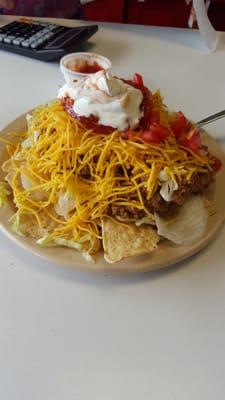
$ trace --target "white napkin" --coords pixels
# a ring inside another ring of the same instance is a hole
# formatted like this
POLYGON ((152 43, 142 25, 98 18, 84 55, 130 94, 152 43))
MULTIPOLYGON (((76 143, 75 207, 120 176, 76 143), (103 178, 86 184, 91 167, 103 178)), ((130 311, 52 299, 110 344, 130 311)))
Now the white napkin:
POLYGON ((195 10, 197 20, 200 33, 205 44, 209 52, 211 52, 215 51, 219 41, 219 34, 213 27, 209 20, 207 13, 207 9, 204 0, 193 0, 193 3, 195 10))

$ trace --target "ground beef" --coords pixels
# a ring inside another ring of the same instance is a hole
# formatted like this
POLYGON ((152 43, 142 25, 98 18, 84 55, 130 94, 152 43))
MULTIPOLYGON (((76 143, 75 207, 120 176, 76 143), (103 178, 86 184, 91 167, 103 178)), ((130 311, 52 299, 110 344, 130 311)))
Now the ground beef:
MULTIPOLYGON (((146 208, 152 213, 156 212, 162 216, 167 216, 172 214, 176 209, 180 207, 191 194, 200 194, 204 192, 208 186, 212 183, 214 175, 212 172, 209 171, 204 173, 200 173, 192 176, 191 180, 188 182, 181 182, 179 185, 178 190, 173 193, 172 199, 170 202, 166 202, 161 196, 158 190, 154 195, 151 200, 147 200, 147 193, 145 189, 142 190, 142 197, 144 201, 146 208)), ((145 216, 145 212, 134 207, 120 205, 116 206, 112 204, 109 208, 108 213, 114 217, 119 219, 128 220, 137 220, 142 218, 145 216)))
POLYGON ((170 202, 165 201, 161 196, 159 192, 156 192, 151 201, 147 201, 146 204, 147 208, 153 213, 156 211, 159 215, 165 216, 169 215, 178 208, 179 205, 176 203, 172 201, 170 202))
POLYGON ((190 182, 190 191, 193 193, 200 193, 204 192, 207 187, 214 181, 214 173, 213 173, 209 171, 208 172, 194 175, 190 182))
POLYGON ((90 167, 87 165, 86 165, 80 170, 79 174, 82 178, 86 179, 90 179, 91 177, 90 167))
POLYGON ((127 221, 134 220, 138 220, 144 217, 145 216, 145 212, 144 211, 137 208, 123 205, 113 205, 110 207, 109 214, 120 220, 127 221))

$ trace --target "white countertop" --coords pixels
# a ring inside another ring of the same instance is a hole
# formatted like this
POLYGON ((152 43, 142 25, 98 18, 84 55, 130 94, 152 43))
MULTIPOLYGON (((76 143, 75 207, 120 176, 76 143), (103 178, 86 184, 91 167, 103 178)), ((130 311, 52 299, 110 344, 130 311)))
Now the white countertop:
MULTIPOLYGON (((9 400, 102 400, 128 399, 155 400, 214 400, 223 398, 225 389, 225 229, 223 226, 209 246, 193 257, 171 268, 152 273, 132 276, 112 276, 108 274, 89 274, 47 263, 31 256, 0 234, 1 261, 0 266, 0 399, 9 400)), ((92 50, 111 58, 114 73, 127 78, 138 72, 144 76, 146 84, 154 89, 160 87, 166 102, 173 109, 181 109, 192 119, 199 120, 211 113, 225 109, 225 36, 221 33, 221 45, 215 53, 209 55, 203 51, 198 32, 172 29, 103 24, 90 41, 92 50)), ((18 115, 55 96, 63 78, 56 63, 46 63, 0 51, 0 127, 4 126, 18 115)), ((225 150, 225 119, 210 125, 209 130, 222 144, 225 150)), ((9 18, 0 16, 0 25, 9 18)))

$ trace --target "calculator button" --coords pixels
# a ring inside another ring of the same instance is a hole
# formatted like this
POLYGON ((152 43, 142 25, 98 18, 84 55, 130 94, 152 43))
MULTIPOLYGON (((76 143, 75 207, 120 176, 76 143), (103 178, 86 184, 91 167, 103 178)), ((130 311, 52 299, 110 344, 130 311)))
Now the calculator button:
POLYGON ((55 35, 53 34, 55 33, 51 32, 47 34, 38 38, 34 38, 34 40, 32 37, 32 44, 31 42, 30 47, 34 49, 43 44, 47 41, 53 36, 55 35))
POLYGON ((4 41, 2 40, 8 35, 4 34, 0 34, 0 42, 4 41))
POLYGON ((38 44, 36 40, 35 42, 34 42, 29 46, 33 49, 36 49, 38 46, 38 44))
POLYGON ((26 47, 26 48, 30 46, 31 42, 30 40, 26 40, 21 43, 22 47, 26 47))
POLYGON ((40 46, 43 42, 43 41, 44 40, 41 39, 37 40, 31 43, 30 46, 31 48, 35 49, 40 46))
POLYGON ((43 34, 47 33, 51 31, 50 27, 48 27, 44 28, 44 29, 39 32, 43 34))
POLYGON ((53 34, 55 33, 51 32, 49 33, 48 33, 41 38, 43 42, 46 41, 53 36, 55 35, 53 34))
POLYGON ((49 25, 48 29, 52 31, 57 29, 58 27, 58 25, 52 24, 50 25, 49 25))
POLYGON ((23 37, 18 37, 16 38, 11 42, 15 45, 19 45, 26 39, 23 37))
POLYGON ((30 30, 29 33, 30 36, 32 36, 36 34, 37 32, 37 30, 30 30))
POLYGON ((24 40, 29 40, 30 37, 31 36, 23 32, 20 32, 20 37, 24 37, 24 40))
POLYGON ((37 33, 33 35, 29 38, 32 40, 36 40, 38 39, 43 35, 41 33, 37 33))
POLYGON ((6 43, 9 44, 15 39, 15 38, 16 37, 11 35, 6 37, 2 40, 6 43))
POLYGON ((48 32, 45 32, 42 30, 38 32, 37 31, 36 36, 40 38, 41 37, 46 33, 48 32))
POLYGON ((38 42, 36 42, 38 46, 44 42, 45 40, 45 39, 41 37, 41 38, 36 41, 38 42))

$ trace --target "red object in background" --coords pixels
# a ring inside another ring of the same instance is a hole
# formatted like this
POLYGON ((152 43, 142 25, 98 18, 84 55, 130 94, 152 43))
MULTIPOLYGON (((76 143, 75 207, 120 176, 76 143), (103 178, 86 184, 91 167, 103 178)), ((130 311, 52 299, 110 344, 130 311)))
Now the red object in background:
POLYGON ((140 2, 136 0, 128 0, 127 17, 127 23, 150 25, 163 26, 188 27, 188 20, 190 13, 191 9, 191 5, 188 6, 184 0, 160 0, 148 1, 140 2))
POLYGON ((84 18, 87 20, 109 22, 117 22, 121 23, 124 22, 124 7, 125 1, 123 0, 95 0, 82 5, 84 18))
POLYGON ((212 0, 211 4, 210 4, 208 12, 209 18, 212 24, 215 28, 217 30, 225 31, 225 0, 212 0))
POLYGON ((94 0, 83 5, 83 13, 85 19, 94 21, 117 22, 125 22, 133 24, 159 25, 166 26, 174 26, 187 27, 187 23, 191 8, 191 6, 187 6, 185 0, 147 0, 143 2, 139 2, 138 0, 94 0))
MULTIPOLYGON (((137 0, 95 0, 83 5, 83 15, 86 20, 124 23, 163 26, 185 27, 188 28, 188 20, 191 9, 191 5, 187 5, 185 0, 146 0, 141 2, 137 0)), ((216 29, 225 31, 225 0, 212 0, 208 11, 209 18, 215 28, 216 29)))
POLYGON ((26 16, 43 17, 66 18, 80 18, 81 14, 81 5, 79 1, 69 0, 60 0, 56 1, 48 0, 10 0, 2 2, 4 3, 0 5, 0 14, 2 13, 8 15, 17 15, 26 16))

